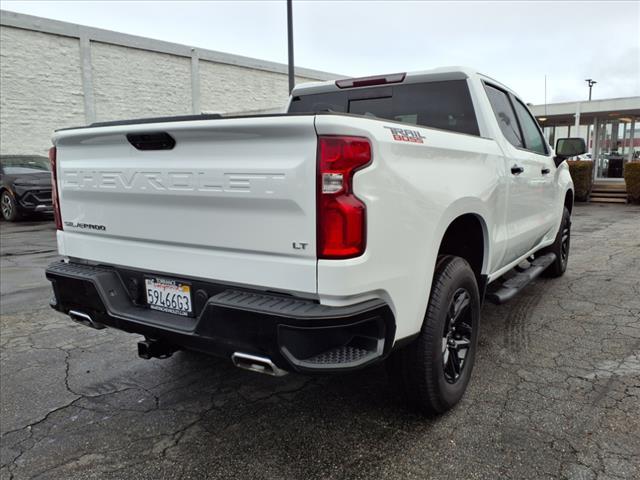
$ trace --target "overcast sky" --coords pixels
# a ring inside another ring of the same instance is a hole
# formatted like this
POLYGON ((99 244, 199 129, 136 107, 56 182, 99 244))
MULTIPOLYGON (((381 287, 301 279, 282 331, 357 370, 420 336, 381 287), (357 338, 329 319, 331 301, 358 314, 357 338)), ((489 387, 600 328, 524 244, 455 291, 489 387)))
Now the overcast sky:
MULTIPOLYGON (((503 82, 518 92, 528 103, 544 103, 544 78, 547 74, 547 101, 552 102, 586 99, 588 90, 584 79, 591 77, 598 81, 593 90, 593 99, 640 95, 640 2, 590 1, 509 2, 355 1, 294 1, 295 62, 299 66, 351 76, 421 70, 448 65, 470 66, 503 82)), ((193 1, 95 1, 0 1, 1 9, 19 12, 215 50, 286 63, 286 1, 193 1)))

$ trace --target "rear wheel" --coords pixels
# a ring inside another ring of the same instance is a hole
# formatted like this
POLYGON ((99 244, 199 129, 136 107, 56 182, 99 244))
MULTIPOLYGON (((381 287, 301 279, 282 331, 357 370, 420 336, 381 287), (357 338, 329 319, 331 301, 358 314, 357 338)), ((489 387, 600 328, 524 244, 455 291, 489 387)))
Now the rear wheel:
POLYGON ((554 243, 550 246, 540 251, 541 254, 550 253, 550 252, 555 253, 556 258, 552 264, 545 270, 544 275, 548 277, 561 277, 565 272, 567 267, 570 249, 571 216, 569 210, 564 206, 562 221, 554 243))
POLYGON ((475 275, 467 261, 459 257, 451 256, 444 256, 438 259, 429 302, 421 331, 418 338, 411 344, 394 353, 389 360, 388 369, 394 383, 399 386, 411 405, 428 414, 440 414, 453 407, 462 397, 469 382, 474 362, 480 317, 480 299, 475 275))
POLYGON ((11 222, 15 221, 19 219, 19 215, 17 209, 17 205, 15 200, 13 196, 5 189, 0 196, 0 210, 4 219, 11 222))

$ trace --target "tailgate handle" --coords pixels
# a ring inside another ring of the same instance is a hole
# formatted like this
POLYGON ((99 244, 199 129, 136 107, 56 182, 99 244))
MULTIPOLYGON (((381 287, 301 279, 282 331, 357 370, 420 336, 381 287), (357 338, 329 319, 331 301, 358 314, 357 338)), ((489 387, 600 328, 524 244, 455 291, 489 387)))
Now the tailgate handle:
POLYGON ((148 132, 144 133, 130 133, 126 135, 128 141, 138 150, 169 150, 173 149, 176 143, 174 138, 166 132, 148 132))

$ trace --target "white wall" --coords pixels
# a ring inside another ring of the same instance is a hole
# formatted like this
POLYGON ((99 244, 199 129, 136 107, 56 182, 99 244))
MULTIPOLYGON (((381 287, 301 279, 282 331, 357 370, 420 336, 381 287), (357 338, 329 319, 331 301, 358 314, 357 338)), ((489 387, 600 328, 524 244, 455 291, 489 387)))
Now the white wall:
POLYGON ((50 145, 50 139, 54 129, 69 126, 83 124, 85 119, 80 64, 80 58, 77 39, 6 27, 0 27, 0 154, 39 154, 46 155, 50 145))
MULTIPOLYGON (((246 110, 255 110, 265 109, 286 105, 288 98, 288 77, 282 74, 206 61, 200 61, 199 66, 200 75, 201 109, 206 112, 222 113, 246 110), (233 85, 233 88, 225 88, 225 85, 233 85)), ((296 77, 296 84, 315 80, 302 77, 296 77)))
MULTIPOLYGON (((225 113, 252 110, 280 111, 285 107, 288 96, 287 65, 233 55, 10 12, 2 11, 0 27, 0 154, 47 154, 54 129, 83 125, 87 122, 211 112, 225 113)), ((297 83, 337 78, 334 74, 296 67, 297 83)))
POLYGON ((192 113, 191 68, 191 62, 189 58, 101 43, 92 42, 91 49, 93 85, 94 89, 96 121, 105 121, 132 118, 173 115, 186 115, 192 113))

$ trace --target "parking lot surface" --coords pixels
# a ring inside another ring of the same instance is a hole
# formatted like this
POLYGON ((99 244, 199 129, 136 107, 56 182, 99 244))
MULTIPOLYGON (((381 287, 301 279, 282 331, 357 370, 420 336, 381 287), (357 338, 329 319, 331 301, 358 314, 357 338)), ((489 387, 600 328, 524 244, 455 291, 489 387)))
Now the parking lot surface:
POLYGON ((168 360, 141 360, 136 353, 137 336, 109 329, 95 332, 48 308, 50 290, 42 269, 56 257, 54 224, 43 221, 1 225, 1 351, 0 388, 1 478, 126 479, 212 478, 239 479, 503 478, 640 479, 640 210, 637 206, 576 205, 573 218, 572 249, 567 274, 558 280, 539 279, 506 306, 484 306, 480 345, 470 388, 459 406, 441 418, 427 419, 406 410, 387 383, 383 366, 347 376, 307 377, 297 375, 275 378, 235 369, 230 362, 180 351, 168 360))

